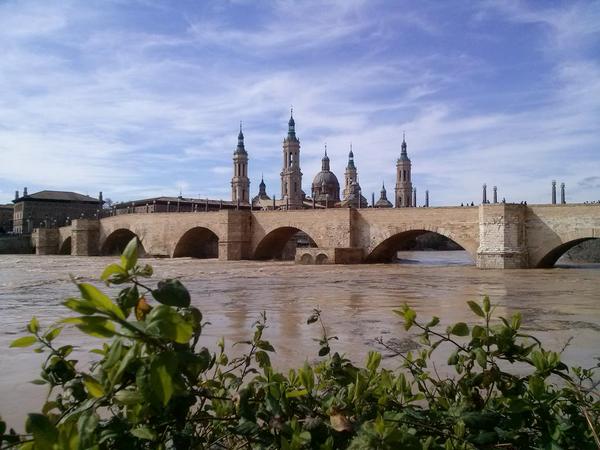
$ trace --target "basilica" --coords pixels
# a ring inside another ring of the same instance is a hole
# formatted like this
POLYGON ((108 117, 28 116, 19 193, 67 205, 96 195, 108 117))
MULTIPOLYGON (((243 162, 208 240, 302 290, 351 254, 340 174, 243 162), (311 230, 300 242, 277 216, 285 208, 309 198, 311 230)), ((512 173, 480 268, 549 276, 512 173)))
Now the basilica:
MULTIPOLYGON (((408 156, 406 141, 404 135, 401 147, 401 153, 396 165, 396 181, 393 205, 387 198, 387 194, 384 183, 380 192, 380 198, 375 202, 374 194, 370 205, 362 193, 358 178, 358 171, 354 161, 354 154, 351 145, 344 175, 343 191, 337 177, 330 169, 330 160, 325 147, 321 170, 313 177, 310 196, 302 190, 302 174, 300 166, 300 141, 296 135, 293 111, 288 122, 288 132, 283 141, 283 164, 281 172, 281 194, 279 198, 272 198, 267 194, 264 179, 260 181, 258 194, 250 200, 250 182, 248 176, 248 154, 245 148, 241 123, 238 138, 238 143, 233 155, 232 200, 234 204, 263 210, 278 209, 326 208, 355 207, 364 208, 368 207, 383 208, 416 206, 416 191, 413 187, 411 179, 411 161, 408 156)), ((428 206, 428 195, 426 195, 426 206, 428 206)))

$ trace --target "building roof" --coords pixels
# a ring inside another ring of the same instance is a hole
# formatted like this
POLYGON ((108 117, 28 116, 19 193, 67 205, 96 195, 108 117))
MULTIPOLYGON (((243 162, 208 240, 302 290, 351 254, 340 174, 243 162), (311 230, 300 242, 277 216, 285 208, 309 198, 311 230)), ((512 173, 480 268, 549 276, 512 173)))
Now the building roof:
POLYGON ((146 204, 158 203, 159 204, 165 204, 169 202, 175 204, 178 202, 182 204, 186 204, 195 203, 204 205, 207 201, 209 205, 236 205, 236 202, 231 201, 200 198, 187 198, 181 197, 159 196, 161 197, 156 197, 144 199, 140 199, 129 201, 125 201, 118 203, 112 205, 117 209, 133 205, 138 206, 142 206, 146 204))
POLYGON ((13 210, 14 209, 14 205, 12 204, 0 204, 0 209, 9 209, 13 210))
POLYGON ((83 202, 88 202, 99 203, 100 200, 92 197, 74 192, 66 191, 60 191, 44 190, 42 191, 18 198, 13 201, 13 203, 29 200, 37 200, 60 201, 83 202))

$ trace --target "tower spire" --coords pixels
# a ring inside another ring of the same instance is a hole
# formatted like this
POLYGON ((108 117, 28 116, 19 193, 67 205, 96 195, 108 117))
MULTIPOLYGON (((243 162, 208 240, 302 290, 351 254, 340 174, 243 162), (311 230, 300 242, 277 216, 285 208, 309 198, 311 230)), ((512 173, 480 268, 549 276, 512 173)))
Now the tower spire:
POLYGON ((240 121, 240 125, 238 137, 238 142, 235 153, 246 153, 244 142, 244 137, 242 129, 242 121, 240 121))
POLYGON ((293 107, 291 107, 290 112, 290 118, 288 122, 288 138, 292 139, 296 139, 295 130, 295 121, 293 117, 293 107))
POLYGON ((322 159, 322 171, 330 171, 330 160, 327 154, 327 144, 325 143, 324 155, 322 159))

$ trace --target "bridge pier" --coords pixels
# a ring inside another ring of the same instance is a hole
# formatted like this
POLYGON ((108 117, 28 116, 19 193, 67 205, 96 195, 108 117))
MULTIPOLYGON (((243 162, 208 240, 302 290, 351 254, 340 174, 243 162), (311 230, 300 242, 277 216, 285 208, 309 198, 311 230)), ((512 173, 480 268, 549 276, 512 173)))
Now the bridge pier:
POLYGON ((516 269, 529 267, 528 260, 526 222, 527 206, 518 204, 481 204, 479 208, 479 245, 476 263, 477 267, 483 269, 516 269))
POLYGON ((55 255, 59 253, 59 232, 58 228, 37 228, 33 230, 31 237, 32 243, 35 248, 36 255, 55 255))
POLYGON ((72 221, 71 232, 71 254, 74 256, 95 256, 99 254, 99 239, 100 221, 96 219, 76 219, 72 221))
POLYGON ((359 264, 363 262, 364 256, 364 248, 344 248, 334 247, 332 248, 296 248, 295 262, 299 264, 359 264))
POLYGON ((252 217, 250 211, 238 210, 226 210, 223 215, 225 232, 224 238, 219 241, 218 259, 222 261, 229 261, 246 259, 250 259, 250 243, 251 225, 252 217))

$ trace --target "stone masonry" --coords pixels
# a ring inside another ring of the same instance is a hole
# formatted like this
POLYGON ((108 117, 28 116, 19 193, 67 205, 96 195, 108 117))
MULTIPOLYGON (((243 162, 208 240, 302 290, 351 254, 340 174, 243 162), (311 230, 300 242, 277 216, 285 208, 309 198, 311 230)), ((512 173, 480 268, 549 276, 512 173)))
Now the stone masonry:
POLYGON ((268 259, 273 257, 296 232, 303 231, 316 244, 317 248, 303 248, 297 258, 301 259, 303 254, 309 255, 302 262, 315 263, 320 253, 320 263, 382 262, 389 260, 402 242, 427 232, 435 232, 447 237, 465 249, 481 269, 502 269, 552 266, 561 255, 579 242, 600 237, 600 205, 542 205, 487 204, 476 207, 405 208, 336 208, 321 210, 262 211, 234 210, 189 213, 122 214, 97 220, 85 219, 74 220, 71 227, 61 227, 58 232, 48 229, 39 229, 34 235, 34 245, 39 253, 57 253, 70 240, 71 255, 101 255, 112 241, 136 235, 148 255, 173 257, 178 243, 192 242, 194 237, 205 239, 209 236, 218 243, 218 256, 220 260, 268 259))

